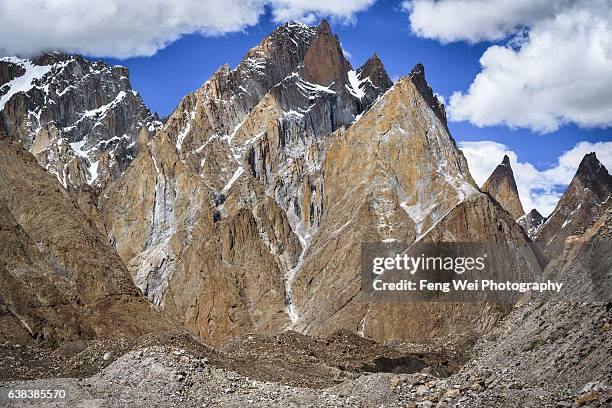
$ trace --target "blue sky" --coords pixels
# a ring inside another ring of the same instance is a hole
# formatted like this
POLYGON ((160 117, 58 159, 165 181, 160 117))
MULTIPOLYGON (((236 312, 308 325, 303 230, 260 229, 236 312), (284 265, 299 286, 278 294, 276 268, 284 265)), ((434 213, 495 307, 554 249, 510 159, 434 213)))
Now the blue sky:
POLYGON ((285 20, 296 19, 315 25, 323 17, 329 19, 354 67, 358 67, 375 52, 380 56, 392 79, 406 75, 417 62, 424 62, 428 81, 436 93, 443 96, 447 104, 450 131, 466 155, 474 178, 481 184, 506 153, 510 156, 526 211, 535 206, 545 214, 550 212, 575 171, 584 153, 594 149, 607 168, 612 168, 612 33, 612 7, 609 0, 406 0, 328 0, 324 2, 297 0, 151 0, 145 2, 125 2, 118 0, 91 3, 57 0, 53 7, 37 8, 40 19, 28 19, 34 0, 24 0, 0 16, 0 54, 34 54, 46 49, 77 52, 130 68, 132 84, 151 108, 162 116, 169 115, 185 94, 199 88, 219 66, 225 63, 236 66, 248 50, 285 20), (53 25, 43 26, 39 21, 52 21, 53 25))

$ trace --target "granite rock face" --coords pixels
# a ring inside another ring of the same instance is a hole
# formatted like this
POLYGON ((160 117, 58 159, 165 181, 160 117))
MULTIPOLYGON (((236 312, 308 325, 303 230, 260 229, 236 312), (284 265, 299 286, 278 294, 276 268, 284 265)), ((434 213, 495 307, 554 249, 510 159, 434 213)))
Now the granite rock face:
POLYGON ((338 38, 333 34, 327 21, 323 20, 319 26, 304 58, 304 62, 303 76, 306 81, 328 87, 338 90, 348 83, 348 73, 352 68, 344 56, 338 38))
POLYGON ((521 230, 489 197, 479 192, 469 172, 465 159, 439 118, 410 78, 402 78, 349 129, 332 135, 322 167, 324 178, 324 211, 318 228, 312 234, 294 283, 294 299, 299 318, 294 325, 299 331, 322 336, 341 328, 351 330, 381 342, 390 342, 400 340, 427 341, 434 337, 484 330, 496 319, 478 306, 468 305, 406 302, 402 303, 372 303, 362 294, 359 251, 362 242, 502 242, 509 245, 508 263, 519 266, 525 278, 538 276, 542 272, 533 248, 529 247, 521 230))
POLYGON ((54 343, 58 341, 105 337, 117 335, 138 335, 174 326, 140 294, 124 265, 105 237, 80 210, 74 196, 65 190, 53 176, 38 165, 35 158, 22 147, 18 141, 0 133, 0 232, 2 239, 0 250, 0 301, 28 332, 31 337, 43 343, 54 343))
POLYGON ((540 246, 547 257, 551 260, 561 253, 566 238, 574 233, 591 225, 607 207, 611 205, 612 185, 612 177, 604 166, 598 160, 595 153, 588 153, 582 160, 575 175, 554 210, 538 230, 535 236, 535 240, 540 246))
MULTIPOLYGON (((315 335, 346 328, 381 341, 430 338, 433 333, 414 329, 428 316, 426 308, 414 308, 415 323, 401 321, 406 305, 391 310, 369 305, 359 286, 359 249, 362 241, 400 240, 410 242, 442 236, 446 239, 508 240, 514 251, 509 264, 521 263, 528 276, 540 274, 540 267, 525 235, 504 212, 475 186, 463 156, 448 132, 442 108, 425 80, 423 66, 417 66, 412 75, 393 85, 376 54, 355 71, 343 55, 338 40, 325 21, 318 28, 292 23, 281 26, 249 52, 237 68, 222 67, 200 89, 186 97, 121 178, 104 189, 99 200, 108 236, 131 272, 140 290, 185 326, 213 344, 221 344, 238 335, 251 332, 274 333, 290 328, 315 335), (392 315, 386 325, 376 314, 392 315)), ((445 305, 431 308, 442 320, 440 333, 470 330, 474 319, 443 325, 449 310, 445 305)), ((484 311, 481 327, 493 319, 484 311)))
POLYGON ((110 240, 130 269, 137 285, 154 303, 162 306, 190 329, 214 344, 250 331, 273 332, 285 329, 291 322, 290 281, 311 234, 320 222, 323 194, 321 164, 329 135, 341 127, 349 125, 392 84, 377 57, 355 72, 345 60, 336 37, 324 21, 318 28, 290 22, 280 27, 249 52, 236 69, 221 68, 196 92, 187 96, 122 177, 103 192, 100 202, 110 240), (324 65, 320 59, 330 59, 334 64, 324 65), (363 72, 372 72, 373 78, 363 77, 363 72))
POLYGON ((509 157, 505 155, 501 164, 497 166, 491 175, 481 187, 482 191, 491 195, 496 201, 500 203, 503 208, 508 211, 516 221, 525 214, 520 200, 516 183, 510 163, 509 157))
POLYGON ((127 69, 120 66, 111 67, 100 61, 89 61, 78 55, 74 56, 53 53, 43 55, 32 60, 10 57, 0 59, 0 124, 9 135, 19 140, 37 159, 40 164, 54 174, 66 188, 77 189, 84 185, 103 186, 120 176, 138 152, 135 138, 143 127, 152 132, 161 125, 156 116, 151 113, 137 93, 131 89, 127 69))

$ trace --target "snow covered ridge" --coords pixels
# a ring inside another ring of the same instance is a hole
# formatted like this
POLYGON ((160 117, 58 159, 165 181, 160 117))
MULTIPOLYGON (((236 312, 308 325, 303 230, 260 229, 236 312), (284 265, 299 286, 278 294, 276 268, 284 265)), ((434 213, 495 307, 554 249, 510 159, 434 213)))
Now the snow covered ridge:
POLYGON ((1 58, 0 61, 17 65, 26 70, 25 73, 15 78, 0 88, 4 93, 0 99, 0 110, 3 110, 6 103, 16 94, 20 92, 28 92, 35 86, 35 82, 40 81, 47 73, 51 71, 52 66, 49 65, 41 66, 34 65, 31 60, 24 60, 14 57, 1 58))
POLYGON ((0 114, 9 134, 17 139, 34 154, 41 165, 57 176, 58 180, 67 188, 77 188, 84 184, 99 185, 118 177, 137 154, 136 138, 143 127, 152 134, 162 125, 159 119, 148 110, 138 93, 131 89, 127 69, 121 66, 110 66, 101 61, 89 61, 78 55, 71 56, 53 52, 33 59, 10 57, 0 59, 3 75, 0 79, 0 114))

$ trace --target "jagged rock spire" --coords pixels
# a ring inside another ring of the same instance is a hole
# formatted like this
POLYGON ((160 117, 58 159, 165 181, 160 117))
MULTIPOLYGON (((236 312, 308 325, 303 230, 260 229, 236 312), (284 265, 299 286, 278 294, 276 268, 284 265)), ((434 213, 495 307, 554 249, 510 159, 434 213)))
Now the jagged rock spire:
POLYGON ((594 151, 585 155, 578 167, 575 178, 582 183, 584 187, 591 189, 597 196, 601 200, 605 200, 612 192, 612 176, 610 175, 605 167, 598 159, 594 151))
POLYGON ((524 212, 519 196, 517 187, 510 161, 508 156, 504 155, 502 162, 496 168, 491 175, 483 185, 481 189, 484 192, 489 194, 497 201, 512 215, 515 220, 523 216, 524 212))
POLYGON ((447 125, 446 113, 443 105, 434 94, 432 89, 427 82, 425 76, 425 69, 423 64, 419 61, 411 71, 409 76, 419 92, 427 102, 428 104, 444 125, 447 125))
POLYGON ((382 62, 375 52, 355 73, 357 84, 351 84, 352 88, 356 85, 363 94, 360 99, 363 108, 367 108, 383 93, 393 85, 393 83, 390 79, 382 62))
POLYGON ((612 176, 597 158, 596 153, 592 152, 584 156, 579 165, 575 175, 554 210, 540 229, 537 234, 536 240, 550 259, 554 258, 562 251, 565 239, 569 236, 589 226, 612 202, 610 198, 612 194, 612 176))
POLYGON ((527 215, 530 219, 536 222, 540 222, 544 220, 544 218, 539 212, 537 209, 532 209, 527 215))
POLYGON ((315 83, 326 86, 334 84, 333 89, 341 89, 348 81, 347 73, 353 68, 344 56, 337 36, 333 34, 327 20, 322 20, 316 31, 315 37, 312 41, 304 59, 305 75, 305 80, 315 83))
POLYGON ((383 64, 378 55, 375 52, 358 70, 359 76, 363 78, 370 78, 374 86, 378 87, 382 87, 386 89, 390 88, 392 86, 392 82, 389 77, 383 64))

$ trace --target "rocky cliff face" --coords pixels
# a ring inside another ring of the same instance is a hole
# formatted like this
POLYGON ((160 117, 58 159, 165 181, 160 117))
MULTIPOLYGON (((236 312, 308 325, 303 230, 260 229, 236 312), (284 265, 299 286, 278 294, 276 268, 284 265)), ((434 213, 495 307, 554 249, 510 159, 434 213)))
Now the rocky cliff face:
MULTIPOLYGON (((402 322, 405 308, 377 309, 360 296, 358 252, 362 241, 400 240, 409 242, 443 236, 448 239, 509 240, 516 251, 509 264, 525 263, 527 274, 539 274, 539 268, 521 230, 489 198, 479 192, 468 171, 466 162, 447 131, 442 109, 425 80, 422 65, 393 87, 377 55, 354 71, 325 21, 318 28, 291 23, 278 28, 251 51, 233 71, 223 66, 202 88, 186 97, 152 141, 140 147, 142 151, 123 176, 104 191, 99 199, 109 237, 143 293, 190 329, 215 345, 246 332, 272 333, 291 328, 316 335, 344 328, 384 341, 411 337, 419 322, 402 322), (394 314, 392 318, 377 319, 376 314, 394 314)), ((444 321, 447 309, 434 307, 433 311, 444 321)), ((453 326, 464 330, 473 322, 464 321, 453 326)), ((428 339, 426 327, 413 339, 428 339)), ((427 313, 417 308, 414 315, 427 313)))
POLYGON ((293 290, 298 317, 293 327, 311 334, 327 334, 341 328, 359 332, 368 337, 382 342, 403 339, 423 341, 436 337, 486 329, 487 312, 471 305, 425 303, 371 303, 361 292, 359 248, 362 242, 415 242, 419 241, 460 242, 507 242, 512 250, 507 262, 517 265, 528 275, 539 275, 540 268, 531 248, 526 245, 523 233, 487 196, 479 192, 469 173, 464 157, 455 145, 445 126, 409 77, 401 79, 350 128, 332 135, 322 166, 324 177, 324 210, 319 227, 312 235, 295 280, 293 290))
POLYGON ((425 69, 422 63, 419 62, 411 71, 409 76, 416 88, 428 105, 436 115, 441 122, 446 126, 447 123, 444 105, 434 94, 432 89, 427 82, 425 78, 425 69))
POLYGON ((62 187, 53 176, 38 165, 35 158, 16 141, 0 133, 0 264, 0 302, 28 333, 33 338, 41 342, 52 343, 56 341, 138 334, 173 327, 160 312, 155 311, 134 285, 127 270, 119 257, 108 244, 105 236, 98 231, 87 216, 79 210, 75 198, 62 187))
POLYGON ((599 161, 594 153, 589 153, 582 160, 574 177, 552 213, 541 226, 535 236, 536 241, 550 260, 561 253, 566 238, 579 230, 591 225, 604 209, 612 203, 610 199, 612 192, 612 177, 599 161))
POLYGON ((508 211, 516 221, 525 214, 519 197, 516 183, 510 163, 509 158, 506 154, 501 164, 497 166, 491 175, 481 187, 482 191, 491 195, 496 201, 500 203, 503 208, 508 211))
POLYGON ((138 286, 155 303, 161 305, 191 329, 215 344, 247 331, 275 332, 286 328, 292 319, 291 281, 312 233, 320 223, 323 194, 321 164, 330 133, 344 126, 348 126, 392 84, 377 56, 355 72, 343 56, 337 39, 324 21, 318 28, 292 23, 281 26, 248 53, 234 71, 222 66, 200 90, 185 98, 152 142, 142 148, 142 153, 119 181, 102 193, 101 207, 106 215, 106 226, 111 240, 130 269, 138 286))
POLYGON ((40 164, 54 174, 65 187, 75 189, 87 184, 94 186, 103 186, 115 179, 125 170, 137 153, 136 137, 142 128, 153 131, 162 124, 147 108, 138 94, 131 89, 127 69, 119 66, 110 67, 102 62, 87 61, 80 56, 69 56, 61 54, 46 54, 32 60, 11 57, 0 59, 0 124, 8 134, 19 140, 37 159, 40 164))

